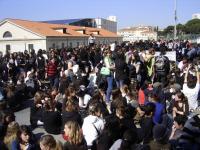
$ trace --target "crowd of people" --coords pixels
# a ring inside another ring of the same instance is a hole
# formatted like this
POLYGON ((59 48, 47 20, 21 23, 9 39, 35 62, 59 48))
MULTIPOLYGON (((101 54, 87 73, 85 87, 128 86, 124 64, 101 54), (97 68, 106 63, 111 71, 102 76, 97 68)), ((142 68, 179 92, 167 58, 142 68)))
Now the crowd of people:
POLYGON ((200 45, 194 44, 187 41, 169 41, 160 40, 156 41, 137 41, 133 43, 124 43, 111 45, 98 45, 93 42, 87 46, 81 46, 74 48, 52 49, 47 51, 39 49, 36 53, 35 50, 20 52, 12 52, 8 51, 4 54, 0 52, 0 149, 21 150, 85 150, 89 149, 94 150, 134 150, 189 149, 196 150, 200 149, 200 50, 200 45), (23 106, 23 102, 29 99, 33 101, 30 111, 30 122, 31 126, 24 125, 20 125, 16 122, 14 112, 19 111, 23 106), (48 133, 37 139, 32 130, 38 127, 42 127, 48 133), (167 51, 172 51, 176 53, 176 61, 172 61, 165 55, 167 51), (62 143, 51 135, 57 135, 61 134, 65 142, 62 143))

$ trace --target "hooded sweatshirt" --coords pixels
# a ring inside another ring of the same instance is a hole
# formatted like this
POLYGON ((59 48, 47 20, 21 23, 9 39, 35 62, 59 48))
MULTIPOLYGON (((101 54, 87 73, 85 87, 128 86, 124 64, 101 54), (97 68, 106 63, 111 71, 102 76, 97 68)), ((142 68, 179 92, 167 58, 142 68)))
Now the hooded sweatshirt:
POLYGON ((102 131, 104 128, 104 123, 102 118, 96 116, 90 115, 88 116, 84 119, 84 120, 82 128, 84 137, 86 141, 88 146, 92 146, 93 141, 97 139, 99 135, 102 131))

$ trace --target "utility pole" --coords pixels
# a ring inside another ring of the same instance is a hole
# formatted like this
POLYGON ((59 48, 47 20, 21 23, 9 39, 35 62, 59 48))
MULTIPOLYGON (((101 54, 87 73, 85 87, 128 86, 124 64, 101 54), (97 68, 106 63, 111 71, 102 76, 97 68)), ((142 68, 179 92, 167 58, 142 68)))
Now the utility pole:
POLYGON ((175 20, 174 29, 174 40, 178 39, 177 38, 177 27, 176 29, 177 21, 177 0, 174 0, 174 22, 175 20))

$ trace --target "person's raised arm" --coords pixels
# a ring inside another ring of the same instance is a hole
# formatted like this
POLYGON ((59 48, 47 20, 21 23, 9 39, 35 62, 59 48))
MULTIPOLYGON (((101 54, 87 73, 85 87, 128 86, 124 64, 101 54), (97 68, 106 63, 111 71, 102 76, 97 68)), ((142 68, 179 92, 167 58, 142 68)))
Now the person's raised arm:
POLYGON ((186 71, 185 78, 184 79, 184 83, 187 83, 187 81, 189 70, 191 67, 191 65, 189 65, 186 71))
POLYGON ((200 85, 200 75, 198 70, 198 66, 195 66, 195 68, 197 75, 196 73, 197 77, 197 83, 199 83, 200 85))

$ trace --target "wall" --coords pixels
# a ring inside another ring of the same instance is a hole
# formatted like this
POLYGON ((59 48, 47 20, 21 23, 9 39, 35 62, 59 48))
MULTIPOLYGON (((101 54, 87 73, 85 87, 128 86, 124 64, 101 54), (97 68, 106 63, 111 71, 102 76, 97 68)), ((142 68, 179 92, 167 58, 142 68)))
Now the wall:
POLYGON ((3 38, 3 34, 7 31, 11 32, 12 36, 11 40, 12 39, 27 39, 25 38, 34 39, 40 39, 45 37, 40 36, 29 31, 24 29, 9 22, 6 22, 0 26, 0 40, 7 40, 7 38, 5 39, 3 38))
POLYGON ((28 50, 28 44, 33 44, 34 46, 34 50, 35 48, 36 52, 40 49, 46 49, 46 40, 27 40, 19 41, 21 40, 18 40, 14 41, 0 41, 0 49, 4 54, 6 50, 6 45, 9 44, 10 44, 11 48, 11 52, 16 52, 21 51, 22 53, 25 49, 28 50))
POLYGON ((133 42, 137 40, 150 40, 148 39, 153 40, 151 39, 157 40, 157 34, 156 32, 152 33, 142 33, 138 31, 132 32, 134 31, 122 31, 120 32, 119 30, 118 35, 121 35, 123 37, 123 41, 128 41, 133 42))
POLYGON ((46 42, 45 37, 43 37, 32 32, 15 25, 9 22, 6 22, 0 25, 0 51, 5 52, 6 50, 6 45, 10 45, 11 50, 12 52, 19 51, 24 51, 26 48, 28 51, 28 44, 33 44, 35 50, 38 50, 39 48, 46 49, 46 42), (12 37, 7 38, 3 38, 3 34, 7 31, 9 31, 12 35, 12 37))
POLYGON ((99 44, 110 44, 115 42, 116 41, 120 44, 122 41, 122 37, 114 38, 110 37, 112 38, 103 38, 100 37, 96 38, 96 43, 99 44))
MULTIPOLYGON (((73 48, 78 46, 78 44, 81 45, 88 45, 88 37, 81 38, 80 36, 79 38, 77 37, 60 38, 56 38, 50 37, 52 38, 47 38, 47 50, 51 48, 53 48, 53 44, 55 44, 55 48, 62 48, 62 43, 64 43, 64 47, 70 47, 72 46, 73 48)), ((112 43, 116 41, 119 43, 123 42, 121 37, 117 38, 110 38, 96 37, 96 44, 108 44, 112 43)))
MULTIPOLYGON (((18 41, 20 40, 14 41, 13 40, 7 41, 0 41, 0 50, 5 53, 6 48, 6 44, 10 44, 11 46, 11 51, 13 52, 20 51, 24 51, 26 48, 28 51, 28 44, 34 44, 34 48, 36 52, 40 49, 48 50, 53 47, 53 43, 55 43, 55 48, 62 48, 62 43, 64 43, 64 47, 70 47, 70 43, 72 43, 72 46, 73 48, 79 46, 77 45, 78 43, 76 42, 79 42, 79 45, 88 45, 88 39, 87 37, 85 38, 64 38, 66 39, 60 38, 47 38, 47 42, 46 40, 27 40, 23 41, 25 40, 18 41)), ((122 41, 122 38, 98 38, 100 37, 96 38, 96 43, 99 44, 108 44, 112 43, 116 41, 119 43, 123 42, 122 41)))
POLYGON ((63 45, 61 44, 64 43, 64 47, 68 47, 72 46, 73 47, 77 47, 79 45, 87 45, 88 43, 87 37, 85 38, 79 37, 75 38, 77 37, 60 38, 56 38, 50 37, 52 38, 47 38, 47 49, 52 48, 53 48, 53 44, 55 44, 55 48, 60 48, 58 49, 62 48, 63 45))

